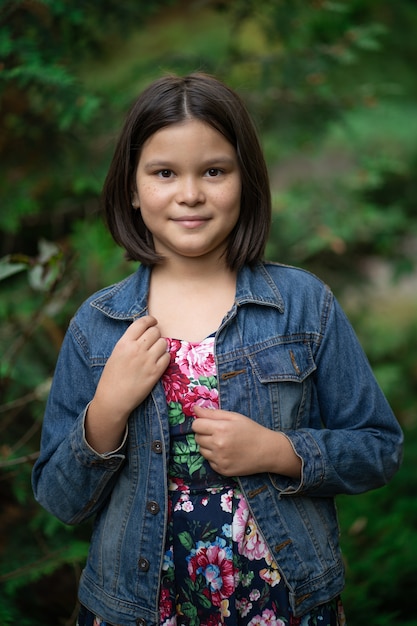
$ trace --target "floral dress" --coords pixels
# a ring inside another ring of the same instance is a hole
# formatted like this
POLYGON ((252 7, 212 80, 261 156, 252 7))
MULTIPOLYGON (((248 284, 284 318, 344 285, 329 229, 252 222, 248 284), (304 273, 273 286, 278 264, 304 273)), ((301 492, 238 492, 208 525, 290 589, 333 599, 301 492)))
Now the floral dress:
POLYGON ((171 442, 169 472, 169 519, 160 595, 160 626, 218 626, 222 624, 230 626, 281 626, 288 625, 317 626, 339 626, 345 623, 342 606, 339 599, 318 607, 302 618, 293 618, 289 604, 288 591, 275 562, 258 529, 236 480, 222 476, 214 471, 199 452, 191 426, 194 417, 192 408, 196 404, 213 409, 218 408, 217 374, 214 356, 214 337, 210 336, 199 343, 168 339, 171 360, 162 380, 167 399, 171 442))
MULTIPOLYGON (((213 409, 218 408, 217 375, 214 356, 214 336, 197 343, 168 339, 171 362, 162 378, 168 406, 171 443, 168 481, 169 491, 169 515, 159 602, 160 626, 310 626, 346 626, 340 598, 315 608, 301 618, 295 618, 290 609, 288 591, 277 566, 258 529, 236 480, 222 476, 214 471, 200 453, 191 426, 194 417, 192 408, 196 404, 213 409)), ((112 626, 82 607, 77 626, 112 626)))

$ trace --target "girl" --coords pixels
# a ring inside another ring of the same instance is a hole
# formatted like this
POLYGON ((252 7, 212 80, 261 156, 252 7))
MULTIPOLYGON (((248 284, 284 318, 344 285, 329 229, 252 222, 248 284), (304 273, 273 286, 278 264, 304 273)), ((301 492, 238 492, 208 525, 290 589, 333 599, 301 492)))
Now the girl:
POLYGON ((47 509, 67 524, 76 524, 96 515, 88 561, 80 582, 80 625, 183 626, 321 624, 327 626, 345 623, 339 595, 344 583, 334 499, 337 494, 355 494, 384 485, 399 468, 403 436, 348 322, 327 286, 306 271, 262 261, 271 215, 268 175, 258 140, 245 107, 237 94, 211 76, 195 74, 182 78, 169 76, 152 83, 137 100, 126 119, 104 187, 104 204, 110 231, 131 259, 142 262, 134 275, 92 296, 73 317, 62 347, 45 415, 40 456, 33 471, 35 497, 47 509))

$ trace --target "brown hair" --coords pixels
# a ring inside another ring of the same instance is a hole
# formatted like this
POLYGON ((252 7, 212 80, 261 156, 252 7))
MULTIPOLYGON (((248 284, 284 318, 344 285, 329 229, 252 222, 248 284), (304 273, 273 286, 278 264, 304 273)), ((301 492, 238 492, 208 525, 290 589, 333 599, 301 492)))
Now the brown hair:
POLYGON ((151 234, 143 222, 140 211, 132 207, 131 200, 137 165, 144 143, 159 129, 191 118, 207 123, 223 135, 236 149, 242 182, 241 207, 238 221, 230 235, 226 255, 226 261, 229 268, 238 269, 245 264, 252 265, 262 258, 269 232, 271 217, 271 201, 268 174, 263 154, 253 123, 241 98, 236 93, 214 77, 201 73, 195 73, 184 77, 168 76, 156 80, 145 89, 130 109, 120 136, 104 185, 102 198, 109 229, 115 241, 126 250, 128 258, 149 265, 157 263, 162 259, 155 252, 151 234))

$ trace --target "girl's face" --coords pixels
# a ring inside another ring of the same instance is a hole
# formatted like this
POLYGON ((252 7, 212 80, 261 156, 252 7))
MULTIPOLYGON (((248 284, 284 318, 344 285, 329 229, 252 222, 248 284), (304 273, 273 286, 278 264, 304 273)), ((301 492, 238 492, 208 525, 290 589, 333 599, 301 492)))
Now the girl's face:
POLYGON ((229 235, 238 221, 241 197, 241 179, 236 150, 222 135, 208 124, 192 119, 160 129, 144 143, 136 172, 136 188, 133 198, 133 205, 140 209, 143 221, 152 234, 156 252, 163 255, 167 260, 177 258, 220 258, 226 248, 229 235))

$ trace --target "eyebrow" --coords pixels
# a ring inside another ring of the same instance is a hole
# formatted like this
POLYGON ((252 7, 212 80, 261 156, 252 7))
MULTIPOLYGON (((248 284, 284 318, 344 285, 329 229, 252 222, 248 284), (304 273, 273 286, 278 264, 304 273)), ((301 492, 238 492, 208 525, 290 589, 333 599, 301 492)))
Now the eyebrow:
MULTIPOLYGON (((218 155, 210 158, 202 162, 202 167, 208 167, 214 165, 233 165, 237 164, 237 160, 225 155, 218 155)), ((144 163, 144 169, 163 168, 170 169, 175 162, 168 160, 164 160, 155 160, 144 163)))

